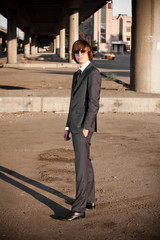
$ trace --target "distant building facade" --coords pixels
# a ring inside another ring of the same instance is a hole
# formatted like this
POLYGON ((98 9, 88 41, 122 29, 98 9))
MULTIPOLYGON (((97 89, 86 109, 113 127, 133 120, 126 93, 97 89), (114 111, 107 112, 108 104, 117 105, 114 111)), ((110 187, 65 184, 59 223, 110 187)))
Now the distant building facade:
POLYGON ((80 38, 83 39, 90 41, 92 44, 95 43, 97 44, 98 51, 104 53, 108 52, 123 53, 127 51, 130 52, 131 48, 131 33, 132 17, 128 17, 127 15, 123 15, 121 14, 117 17, 113 17, 113 10, 112 1, 109 1, 100 9, 89 18, 82 23, 81 22, 80 29, 80 38))

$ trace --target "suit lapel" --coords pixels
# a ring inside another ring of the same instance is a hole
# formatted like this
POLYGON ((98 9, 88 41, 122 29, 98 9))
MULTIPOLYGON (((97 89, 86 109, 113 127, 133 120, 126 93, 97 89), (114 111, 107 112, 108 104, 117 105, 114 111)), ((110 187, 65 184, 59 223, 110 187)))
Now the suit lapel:
POLYGON ((78 80, 76 85, 75 86, 77 74, 75 75, 76 77, 74 79, 74 83, 73 94, 73 96, 81 84, 85 79, 86 76, 92 65, 92 63, 90 63, 83 72, 80 76, 78 80))

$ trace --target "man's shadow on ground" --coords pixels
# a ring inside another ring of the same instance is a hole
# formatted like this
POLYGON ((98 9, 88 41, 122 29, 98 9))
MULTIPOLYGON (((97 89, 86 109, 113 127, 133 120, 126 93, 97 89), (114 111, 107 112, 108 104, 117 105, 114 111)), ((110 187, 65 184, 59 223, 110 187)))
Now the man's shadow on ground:
POLYGON ((43 184, 31 179, 24 176, 16 172, 6 168, 2 166, 0 166, 0 179, 1 179, 6 182, 7 182, 16 187, 29 194, 36 199, 50 208, 54 211, 54 215, 51 215, 49 216, 55 219, 59 219, 62 216, 67 214, 69 211, 69 210, 57 203, 48 198, 32 189, 13 179, 9 177, 5 174, 3 173, 6 173, 12 176, 38 188, 64 199, 67 204, 71 205, 74 199, 70 198, 67 196, 58 191, 43 184))

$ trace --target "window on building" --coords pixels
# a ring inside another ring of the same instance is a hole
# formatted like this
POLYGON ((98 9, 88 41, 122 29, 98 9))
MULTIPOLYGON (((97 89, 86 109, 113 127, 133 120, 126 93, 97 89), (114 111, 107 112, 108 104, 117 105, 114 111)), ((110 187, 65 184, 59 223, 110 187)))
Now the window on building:
POLYGON ((110 1, 108 4, 108 9, 112 9, 112 3, 110 1))
POLYGON ((126 39, 128 41, 130 41, 130 36, 127 36, 126 39))
POLYGON ((127 27, 126 31, 129 32, 131 32, 131 27, 127 27))
POLYGON ((104 5, 101 9, 101 42, 104 43, 106 42, 106 5, 104 5))
POLYGON ((119 40, 123 40, 123 20, 124 19, 120 18, 119 23, 119 40))
POLYGON ((131 23, 131 21, 127 21, 127 23, 131 23))

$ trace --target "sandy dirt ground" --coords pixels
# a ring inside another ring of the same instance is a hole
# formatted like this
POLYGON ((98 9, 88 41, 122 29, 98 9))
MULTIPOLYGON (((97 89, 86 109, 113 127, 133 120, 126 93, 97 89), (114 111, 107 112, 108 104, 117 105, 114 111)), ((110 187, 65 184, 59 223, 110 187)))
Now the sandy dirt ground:
MULTIPOLYGON (((17 96, 22 97, 35 97, 39 96, 41 97, 45 96, 49 97, 58 96, 65 97, 70 95, 72 80, 73 73, 78 69, 74 68, 63 68, 55 69, 57 68, 49 69, 24 69, 4 68, 0 68, 0 97, 13 97, 17 96)), ((101 97, 141 97, 145 97, 160 98, 160 94, 140 93, 133 91, 129 90, 128 85, 129 80, 130 82, 130 77, 118 76, 114 81, 109 79, 102 75, 101 97)), ((108 69, 100 69, 99 67, 100 72, 104 74, 107 73, 108 69)), ((121 70, 122 76, 126 70, 121 70)), ((113 70, 116 71, 121 71, 119 70, 113 70)))
MULTIPOLYGON (((73 73, 78 69, 76 68, 42 69, 20 69, 4 68, 0 68, 0 96, 70 96, 71 87, 72 83, 72 79, 73 73)), ((105 77, 101 76, 104 81, 102 83, 101 97, 110 94, 114 93, 108 93, 112 90, 116 93, 116 89, 121 89, 125 90, 126 89, 123 84, 119 84, 113 81, 108 81, 105 77), (107 94, 106 92, 107 89, 107 94)), ((118 91, 117 94, 121 94, 118 91)), ((121 92, 124 94, 124 91, 121 92)))
POLYGON ((91 154, 95 173, 96 187, 96 210, 86 210, 86 218, 70 222, 65 222, 58 220, 58 216, 65 214, 71 209, 71 204, 75 196, 75 188, 74 155, 72 145, 72 141, 65 142, 63 139, 63 132, 67 114, 43 113, 19 113, 17 114, 0 114, 0 239, 13 240, 64 240, 80 240, 84 239, 93 240, 156 240, 160 239, 160 131, 160 114, 130 114, 110 113, 98 115, 98 133, 94 135, 92 139, 91 154))

